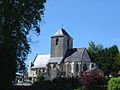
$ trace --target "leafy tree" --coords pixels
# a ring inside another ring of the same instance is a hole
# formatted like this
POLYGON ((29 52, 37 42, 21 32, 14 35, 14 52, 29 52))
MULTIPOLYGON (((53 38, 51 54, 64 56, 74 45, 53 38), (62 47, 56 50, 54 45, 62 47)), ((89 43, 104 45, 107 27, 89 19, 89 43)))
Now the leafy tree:
POLYGON ((89 44, 88 51, 91 53, 96 53, 101 50, 103 50, 103 45, 101 44, 96 45, 93 41, 90 41, 89 44))
POLYGON ((79 79, 81 84, 82 82, 83 86, 84 87, 89 88, 93 88, 98 87, 96 88, 100 87, 100 86, 105 84, 105 82, 104 78, 102 74, 103 73, 97 70, 94 70, 90 72, 85 72, 80 74, 79 79))
POLYGON ((120 65, 120 52, 119 54, 117 54, 116 59, 115 63, 116 61, 116 64, 120 65))
POLYGON ((14 80, 16 71, 22 72, 25 68, 25 65, 24 60, 25 62, 28 52, 29 54, 30 48, 29 43, 27 42, 31 41, 27 38, 27 34, 28 36, 31 29, 32 30, 38 33, 40 33, 40 27, 39 23, 41 22, 42 17, 44 13, 44 3, 47 1, 45 0, 0 0, 0 86, 2 86, 2 87, 7 84, 9 84, 14 80))
MULTIPOLYGON (((89 46, 88 51, 90 54, 92 58, 93 60, 94 58, 94 60, 98 66, 98 67, 104 71, 105 76, 108 76, 108 78, 110 74, 114 76, 116 76, 119 70, 120 66, 120 65, 116 63, 116 57, 119 53, 118 48, 116 45, 114 45, 108 48, 105 48, 93 49, 93 47, 91 46, 97 47, 99 45, 96 45, 93 43, 89 43, 89 46), (92 50, 94 51, 91 51, 92 50), (92 46, 91 45, 92 44, 92 46)), ((102 46, 101 44, 100 48, 102 46)))

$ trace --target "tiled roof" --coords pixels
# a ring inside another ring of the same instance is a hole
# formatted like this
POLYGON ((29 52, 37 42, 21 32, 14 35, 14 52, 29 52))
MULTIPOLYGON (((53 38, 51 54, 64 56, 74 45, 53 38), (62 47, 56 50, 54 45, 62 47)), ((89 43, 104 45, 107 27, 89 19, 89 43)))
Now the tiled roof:
POLYGON ((55 33, 52 37, 60 36, 64 36, 65 35, 71 38, 71 37, 62 27, 60 30, 55 33))
POLYGON ((73 49, 68 49, 68 52, 67 50, 64 60, 63 58, 64 62, 80 61, 91 61, 91 60, 88 53, 87 54, 87 50, 84 48, 75 48, 73 49))
POLYGON ((33 63, 34 67, 33 65, 32 69, 39 68, 45 68, 47 64, 50 57, 50 54, 40 55, 42 54, 37 54, 35 59, 34 59, 33 63))
POLYGON ((60 64, 63 58, 64 57, 53 57, 55 58, 50 58, 48 63, 56 63, 60 64))

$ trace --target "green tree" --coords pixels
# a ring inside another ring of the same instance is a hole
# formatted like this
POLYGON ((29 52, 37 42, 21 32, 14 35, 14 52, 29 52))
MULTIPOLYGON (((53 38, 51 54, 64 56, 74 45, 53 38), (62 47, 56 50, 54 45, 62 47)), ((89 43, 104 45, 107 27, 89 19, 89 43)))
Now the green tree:
POLYGON ((0 0, 0 86, 2 87, 5 85, 12 83, 15 77, 15 73, 18 71, 20 72, 24 70, 25 68, 25 61, 27 57, 27 55, 30 51, 29 40, 27 37, 28 34, 29 36, 29 31, 32 30, 38 33, 40 33, 40 27, 39 23, 41 22, 42 17, 44 13, 44 3, 47 1, 45 0, 0 0))
POLYGON ((106 77, 107 75, 109 77, 110 74, 114 76, 116 76, 119 70, 120 66, 120 65, 116 63, 116 57, 118 54, 119 53, 118 48, 116 45, 111 46, 113 47, 105 48, 100 48, 103 47, 101 44, 101 46, 99 45, 95 45, 95 43, 89 43, 89 46, 88 51, 90 54, 92 58, 93 60, 94 58, 94 60, 100 69, 102 69, 106 77), (98 46, 99 48, 97 48, 98 46))
POLYGON ((96 53, 100 51, 101 50, 103 50, 103 45, 101 44, 96 45, 93 41, 90 41, 89 44, 88 51, 91 53, 96 53))
POLYGON ((116 64, 120 65, 120 52, 119 54, 117 54, 116 59, 115 63, 116 61, 116 64))

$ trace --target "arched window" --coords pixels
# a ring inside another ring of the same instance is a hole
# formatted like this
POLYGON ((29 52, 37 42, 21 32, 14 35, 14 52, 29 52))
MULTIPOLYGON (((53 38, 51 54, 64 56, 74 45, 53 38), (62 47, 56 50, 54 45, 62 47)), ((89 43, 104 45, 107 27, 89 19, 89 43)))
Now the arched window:
POLYGON ((94 68, 94 64, 92 62, 91 67, 92 68, 94 68))
POLYGON ((58 45, 59 39, 57 37, 56 41, 56 45, 58 45))
POLYGON ((68 64, 68 72, 71 73, 71 66, 72 65, 68 64))
POLYGON ((83 67, 83 71, 86 71, 87 69, 87 64, 84 64, 83 67))
POLYGON ((80 65, 76 64, 76 72, 80 71, 79 70, 79 66, 80 65))

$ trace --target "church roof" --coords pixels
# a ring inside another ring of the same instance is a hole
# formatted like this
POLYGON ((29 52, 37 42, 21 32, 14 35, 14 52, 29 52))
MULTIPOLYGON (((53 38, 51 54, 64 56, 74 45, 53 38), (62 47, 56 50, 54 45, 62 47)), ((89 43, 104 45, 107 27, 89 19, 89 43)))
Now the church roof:
POLYGON ((56 32, 52 37, 63 36, 65 36, 63 35, 67 36, 71 38, 71 36, 62 28, 56 32))
POLYGON ((60 64, 63 58, 64 57, 53 57, 55 58, 50 58, 48 63, 56 63, 60 64))
POLYGON ((50 57, 50 54, 46 54, 42 55, 41 54, 37 54, 33 62, 33 66, 32 69, 39 68, 45 68, 47 64, 50 57))
POLYGON ((71 49, 67 49, 69 50, 67 51, 65 56, 63 60, 65 61, 63 62, 67 62, 80 61, 91 61, 91 60, 87 51, 85 48, 75 48, 71 49))

